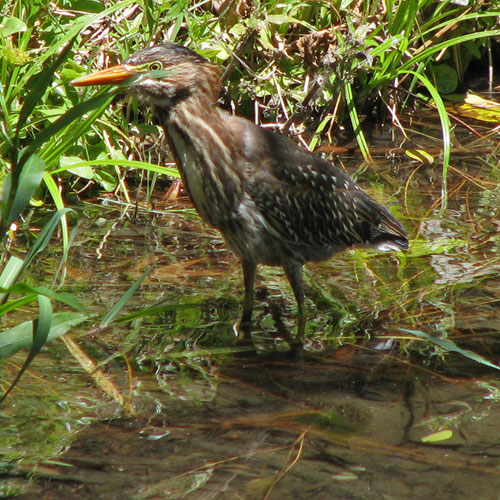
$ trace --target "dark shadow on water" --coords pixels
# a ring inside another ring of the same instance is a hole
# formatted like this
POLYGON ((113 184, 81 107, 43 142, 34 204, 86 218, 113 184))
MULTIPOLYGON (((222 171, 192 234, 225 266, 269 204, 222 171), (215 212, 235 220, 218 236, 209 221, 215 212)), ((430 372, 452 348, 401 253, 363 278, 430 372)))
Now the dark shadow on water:
MULTIPOLYGON (((349 347, 317 360, 306 353, 302 361, 291 361, 286 355, 266 357, 249 354, 226 362, 217 374, 218 385, 215 397, 207 403, 172 401, 158 412, 145 394, 136 395, 140 412, 134 417, 111 420, 86 427, 60 461, 67 465, 50 467, 50 479, 38 478, 34 486, 38 493, 22 495, 26 499, 37 498, 41 490, 44 498, 217 499, 373 499, 388 498, 497 499, 500 482, 498 459, 500 452, 500 409, 490 401, 486 378, 455 378, 433 374, 425 369, 412 366, 387 353, 349 347), (444 427, 452 432, 449 439, 426 442, 422 440, 436 429, 444 427)), ((156 404, 163 395, 158 391, 154 397, 156 404)))

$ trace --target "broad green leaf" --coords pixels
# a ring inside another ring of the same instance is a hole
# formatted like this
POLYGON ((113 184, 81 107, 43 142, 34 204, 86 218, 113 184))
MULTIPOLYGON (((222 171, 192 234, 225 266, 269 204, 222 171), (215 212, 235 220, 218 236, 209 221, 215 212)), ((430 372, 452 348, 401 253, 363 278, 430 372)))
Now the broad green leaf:
POLYGON ((430 165, 434 163, 434 157, 429 153, 424 150, 420 149, 407 149, 406 151, 405 149, 405 154, 409 157, 425 165, 430 165))
MULTIPOLYGON (((7 330, 0 332, 0 358, 4 358, 12 355, 21 349, 31 348, 33 341, 34 321, 30 320, 19 324, 7 330)), ((46 341, 47 342, 64 334, 72 328, 86 320, 88 316, 86 314, 73 312, 64 312, 60 313, 56 313, 52 316, 52 320, 46 341)))
MULTIPOLYGON (((7 390, 0 399, 0 404, 17 384, 25 371, 43 346, 47 341, 52 330, 51 326, 54 318, 50 301, 47 297, 41 295, 38 296, 39 304, 39 314, 38 319, 34 322, 32 322, 24 332, 25 334, 29 331, 34 332, 32 335, 30 351, 22 367, 18 372, 16 377, 7 390)), ((4 335, 0 334, 0 343, 3 339, 4 335)), ((0 357, 2 357, 2 350, 0 346, 0 357)), ((20 340, 19 335, 17 340, 18 346, 20 340)), ((59 331, 63 331, 65 328, 59 328, 59 331)), ((24 341, 27 341, 24 336, 24 341)))
POLYGON ((0 25, 0 33, 3 37, 7 37, 15 33, 18 33, 26 31, 27 27, 25 23, 21 20, 13 16, 7 16, 2 19, 2 23, 0 25))
POLYGON ((118 184, 118 178, 111 173, 103 169, 97 169, 94 174, 94 179, 105 191, 110 192, 116 188, 118 184))
POLYGON ((439 442, 444 441, 450 439, 453 435, 453 431, 449 429, 448 429, 436 432, 427 435, 421 438, 422 443, 423 442, 430 442, 428 443, 439 442))
POLYGON ((455 92, 458 86, 459 82, 457 71, 453 68, 447 64, 443 63, 442 64, 434 65, 432 67, 432 72, 433 72, 437 88, 440 93, 447 94, 455 92))
MULTIPOLYGON (((0 288, 9 289, 15 282, 22 271, 24 267, 24 261, 16 256, 11 256, 8 261, 5 267, 0 276, 0 288)), ((0 293, 0 304, 2 304, 8 295, 8 293, 0 293)))
POLYGON ((40 350, 46 342, 49 334, 53 316, 51 302, 49 298, 44 295, 38 295, 39 311, 39 315, 36 323, 36 327, 33 339, 33 343, 29 355, 23 368, 25 369, 40 350))
POLYGON ((16 256, 11 256, 8 261, 4 269, 0 275, 0 287, 5 289, 9 288, 14 284, 17 279, 23 268, 24 261, 16 256))
POLYGON ((29 158, 22 168, 19 178, 16 192, 12 202, 7 219, 4 223, 4 227, 8 227, 10 223, 17 219, 27 206, 36 189, 37 189, 41 182, 45 168, 45 164, 41 158, 33 154, 29 158))
POLYGON ((87 166, 88 167, 80 167, 68 168, 68 171, 73 174, 80 177, 85 179, 90 180, 94 178, 94 172, 92 168, 87 166))
POLYGON ((83 164, 82 166, 82 159, 76 156, 62 156, 59 163, 62 170, 66 170, 80 177, 90 180, 94 178, 94 170, 90 166, 83 164))
POLYGON ((277 14, 278 15, 270 15, 266 16, 265 21, 270 23, 279 25, 286 24, 298 24, 302 25, 306 27, 312 31, 316 31, 315 27, 308 23, 304 21, 290 16, 277 14))

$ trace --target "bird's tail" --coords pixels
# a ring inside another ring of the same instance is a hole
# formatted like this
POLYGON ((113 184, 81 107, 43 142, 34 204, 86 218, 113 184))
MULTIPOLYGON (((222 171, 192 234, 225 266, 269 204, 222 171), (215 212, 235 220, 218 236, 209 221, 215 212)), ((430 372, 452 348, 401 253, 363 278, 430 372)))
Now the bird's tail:
POLYGON ((381 251, 398 250, 406 250, 408 247, 408 238, 402 224, 384 207, 379 204, 378 209, 379 220, 378 223, 373 225, 371 229, 370 245, 381 251))
POLYGON ((363 232, 366 244, 381 251, 400 250, 404 250, 408 248, 408 239, 405 229, 386 207, 378 203, 365 193, 361 196, 357 193, 357 214, 364 227, 363 232))

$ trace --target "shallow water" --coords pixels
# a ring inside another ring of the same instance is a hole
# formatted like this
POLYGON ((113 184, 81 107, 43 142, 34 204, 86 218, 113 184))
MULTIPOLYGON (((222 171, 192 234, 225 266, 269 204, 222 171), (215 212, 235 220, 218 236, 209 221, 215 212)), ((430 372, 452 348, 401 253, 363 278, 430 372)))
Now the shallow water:
MULTIPOLYGON (((238 347, 234 334, 242 293, 239 265, 216 233, 188 211, 184 197, 172 204, 158 202, 155 213, 101 202, 75 208, 83 215, 67 269, 66 287, 87 306, 91 318, 71 331, 69 338, 99 364, 100 379, 86 375, 69 343, 56 340, 47 345, 4 404, 0 414, 1 466, 0 497, 35 498, 230 499, 355 499, 500 498, 500 385, 498 372, 463 355, 471 351, 494 363, 499 363, 500 299, 500 201, 498 156, 488 140, 479 149, 453 156, 448 183, 448 209, 440 211, 441 167, 420 165, 400 156, 378 159, 377 168, 360 171, 358 181, 402 219, 413 241, 407 253, 383 254, 358 250, 306 268, 308 337, 303 360, 288 355, 287 343, 296 323, 293 296, 279 269, 263 268, 259 274, 253 350, 238 347), (138 311, 159 303, 156 313, 99 328, 102 318, 151 263, 156 266, 122 313, 138 311), (450 353, 428 342, 431 336, 448 339, 465 351, 450 353)), ((48 254, 29 279, 42 284, 57 264, 57 256, 48 254)), ((11 380, 25 358, 22 353, 1 362, 2 380, 11 380)), ((357 157, 344 159, 345 168, 354 175, 361 162, 357 157)), ((388 138, 379 134, 374 143, 385 144, 388 138)))
POLYGON ((170 389, 178 396, 172 400, 148 377, 138 376, 135 398, 136 416, 99 421, 82 429, 68 451, 59 458, 65 466, 52 466, 45 472, 54 479, 38 479, 32 488, 50 493, 45 498, 281 498, 402 498, 423 499, 432 496, 451 499, 498 498, 499 474, 499 405, 484 379, 465 379, 437 376, 420 368, 407 366, 403 375, 401 363, 387 355, 343 347, 334 355, 322 356, 321 360, 305 360, 300 366, 287 360, 269 360, 251 357, 232 362, 217 370, 216 391, 209 382, 196 384, 199 400, 186 398, 182 381, 172 379, 170 389), (443 442, 425 443, 421 440, 439 428, 451 429, 453 436, 443 442))

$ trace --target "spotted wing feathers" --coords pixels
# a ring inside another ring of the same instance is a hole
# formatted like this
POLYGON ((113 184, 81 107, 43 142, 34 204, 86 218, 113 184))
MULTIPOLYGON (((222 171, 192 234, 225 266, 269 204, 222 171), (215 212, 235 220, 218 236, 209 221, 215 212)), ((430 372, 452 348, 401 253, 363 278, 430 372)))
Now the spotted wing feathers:
POLYGON ((271 134, 270 139, 274 150, 280 153, 273 155, 273 164, 262 168, 263 175, 256 173, 250 186, 250 193, 266 220, 281 237, 293 244, 315 247, 333 246, 339 248, 345 248, 353 246, 372 246, 382 250, 406 248, 408 243, 403 227, 384 206, 376 202, 367 194, 347 175, 329 162, 300 148, 282 137, 271 134), (276 145, 277 141, 286 143, 276 145))

